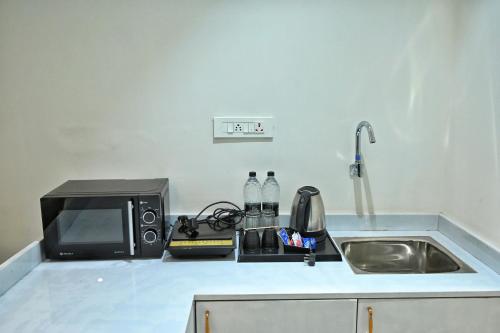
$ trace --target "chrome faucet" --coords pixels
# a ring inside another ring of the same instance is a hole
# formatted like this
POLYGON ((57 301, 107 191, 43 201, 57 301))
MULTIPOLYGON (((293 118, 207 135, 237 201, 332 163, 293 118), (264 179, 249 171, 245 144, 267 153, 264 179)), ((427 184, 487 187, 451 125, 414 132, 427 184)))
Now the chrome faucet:
POLYGON ((361 121, 358 125, 356 129, 356 145, 355 162, 350 165, 350 175, 353 177, 362 177, 362 165, 360 151, 360 138, 361 132, 363 127, 366 127, 369 136, 369 140, 371 144, 375 143, 376 141, 374 134, 373 129, 370 123, 366 121, 361 121))

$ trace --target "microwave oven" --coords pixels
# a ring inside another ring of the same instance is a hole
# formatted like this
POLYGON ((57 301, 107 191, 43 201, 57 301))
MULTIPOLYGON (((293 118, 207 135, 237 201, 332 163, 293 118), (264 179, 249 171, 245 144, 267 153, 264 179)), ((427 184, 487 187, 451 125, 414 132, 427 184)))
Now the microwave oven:
POLYGON ((40 199, 44 239, 43 243, 46 259, 85 259, 160 258, 163 254, 165 243, 165 225, 169 225, 169 183, 167 178, 161 179, 143 179, 127 180, 123 179, 101 180, 69 180, 40 199))

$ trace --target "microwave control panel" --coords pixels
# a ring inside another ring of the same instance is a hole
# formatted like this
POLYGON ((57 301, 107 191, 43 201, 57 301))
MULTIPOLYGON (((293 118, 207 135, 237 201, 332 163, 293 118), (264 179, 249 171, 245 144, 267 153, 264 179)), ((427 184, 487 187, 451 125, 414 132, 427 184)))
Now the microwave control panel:
POLYGON ((158 257, 163 253, 164 243, 163 234, 164 234, 162 201, 160 196, 139 196, 139 212, 140 230, 139 232, 141 248, 142 257, 158 257))

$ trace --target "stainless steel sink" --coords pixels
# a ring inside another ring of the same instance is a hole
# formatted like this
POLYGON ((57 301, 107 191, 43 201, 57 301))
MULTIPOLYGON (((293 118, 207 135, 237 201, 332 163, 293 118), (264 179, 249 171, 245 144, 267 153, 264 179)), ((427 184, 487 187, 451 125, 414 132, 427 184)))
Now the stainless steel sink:
POLYGON ((415 274, 430 273, 470 273, 475 272, 472 268, 459 259, 430 237, 410 237, 406 238, 400 237, 368 238, 357 237, 353 238, 334 238, 336 242, 341 248, 350 265, 354 272, 358 274, 379 273, 395 273, 400 274, 411 273, 415 274))

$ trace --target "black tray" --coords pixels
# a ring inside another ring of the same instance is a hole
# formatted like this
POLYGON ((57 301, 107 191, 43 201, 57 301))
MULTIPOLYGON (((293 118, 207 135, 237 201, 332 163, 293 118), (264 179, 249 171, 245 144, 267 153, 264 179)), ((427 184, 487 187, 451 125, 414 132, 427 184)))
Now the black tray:
MULTIPOLYGON (((305 253, 285 253, 283 242, 279 238, 279 248, 273 253, 268 253, 261 251, 257 253, 246 253, 243 249, 243 235, 240 231, 238 255, 238 262, 303 262, 305 253)), ((339 252, 329 234, 327 234, 324 241, 317 243, 316 256, 316 261, 342 261, 342 258, 339 252)))

